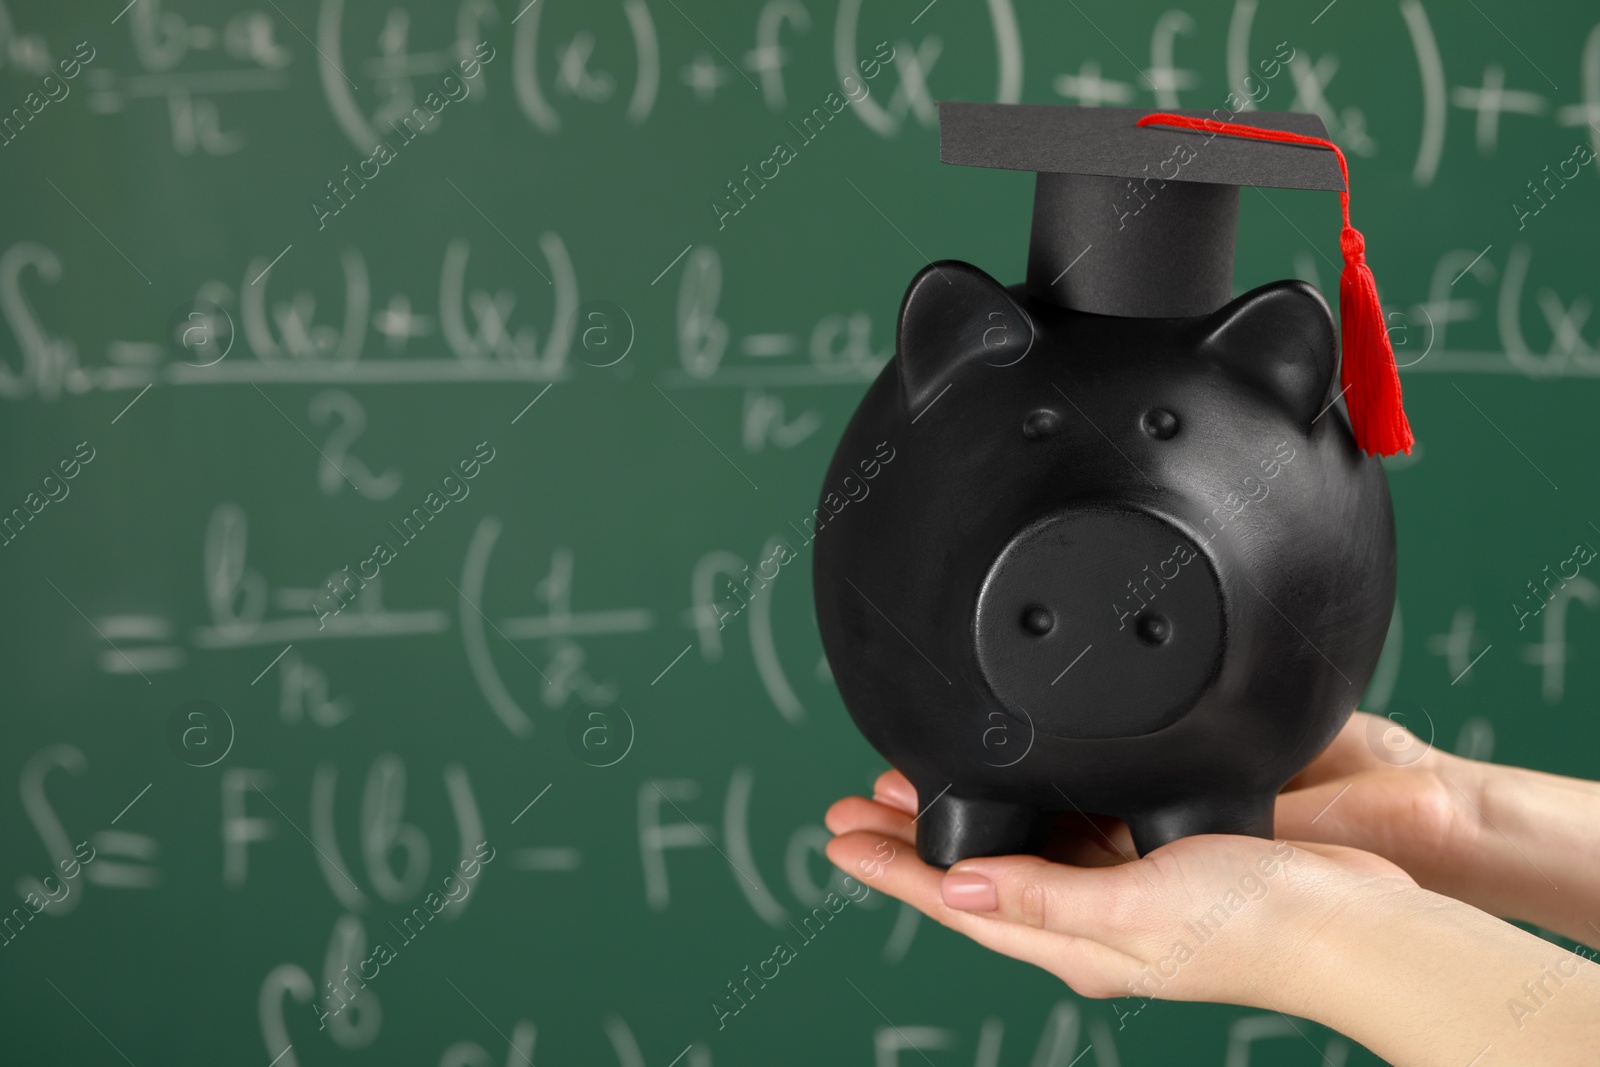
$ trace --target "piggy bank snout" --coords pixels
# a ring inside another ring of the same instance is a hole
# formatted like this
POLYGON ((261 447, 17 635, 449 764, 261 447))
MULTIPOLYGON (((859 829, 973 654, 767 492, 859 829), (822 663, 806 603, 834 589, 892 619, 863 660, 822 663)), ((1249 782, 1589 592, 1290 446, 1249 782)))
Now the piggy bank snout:
POLYGON ((980 588, 973 629, 978 664, 990 689, 1008 712, 1047 736, 1084 739, 1134 736, 1153 732, 1177 720, 1192 707, 1218 671, 1224 643, 1223 597, 1211 561, 1186 533, 1159 516, 1128 506, 1064 507, 1024 526, 1005 544, 988 569, 980 588))

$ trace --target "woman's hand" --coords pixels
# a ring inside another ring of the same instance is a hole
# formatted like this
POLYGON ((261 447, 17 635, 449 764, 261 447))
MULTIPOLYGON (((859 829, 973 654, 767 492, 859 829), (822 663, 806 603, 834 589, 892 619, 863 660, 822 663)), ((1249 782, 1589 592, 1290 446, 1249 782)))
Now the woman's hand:
POLYGON ((1081 865, 1054 863, 1041 857, 1017 856, 963 860, 946 873, 921 863, 915 848, 916 793, 897 771, 879 778, 876 799, 846 798, 831 807, 825 821, 836 836, 827 853, 838 866, 989 948, 1042 967, 1085 996, 1207 1000, 1308 1013, 1308 960, 1323 952, 1318 935, 1347 910, 1418 890, 1402 869, 1378 857, 1345 847, 1219 835, 1183 839, 1131 863, 1125 828, 1114 828, 1122 843, 1104 834, 1109 827, 1079 818, 1064 819, 1049 852, 1081 865))
MULTIPOLYGON (((1344 846, 1383 857, 1404 870, 1421 887, 1464 902, 1493 915, 1534 923, 1583 943, 1600 947, 1600 868, 1593 863, 1600 820, 1600 784, 1467 759, 1433 747, 1394 721, 1357 711, 1333 741, 1279 796, 1275 811, 1276 834, 1291 840, 1344 846)), ((1078 866, 1099 866, 1131 860, 1135 852, 1127 827, 1117 819, 1077 815, 1064 820, 1047 856, 1078 866)), ((897 774, 880 779, 878 800, 899 805, 914 804, 909 783, 897 774)))
MULTIPOLYGON (((1580 1064, 1600 1045, 1600 967, 1470 906, 1418 887, 1400 867, 1380 857, 1341 845, 1214 835, 1182 839, 1135 860, 1121 823, 1089 817, 1063 817, 1047 854, 1074 859, 1078 867, 1028 855, 971 859, 942 872, 919 861, 914 844, 917 798, 907 779, 892 771, 878 779, 875 799, 845 798, 828 809, 829 859, 845 871, 995 951, 1041 967, 1086 996, 1220 1001, 1299 1015, 1340 1030, 1396 1064, 1580 1064)), ((1361 804, 1396 812, 1386 784, 1362 784, 1361 804)), ((1337 776, 1337 755, 1323 765, 1334 782, 1372 772, 1355 767, 1337 776)))
POLYGON ((1396 722, 1357 711, 1328 747, 1282 791, 1275 809, 1276 832, 1287 837, 1348 846, 1381 855, 1399 866, 1425 887, 1482 907, 1474 860, 1489 829, 1482 820, 1480 791, 1486 766, 1431 747, 1396 722))
POLYGON ((1394 722, 1358 711, 1324 752, 1285 788, 1276 806, 1276 833, 1295 839, 1350 846, 1380 855, 1401 867, 1423 887, 1457 899, 1495 915, 1532 922, 1593 946, 1600 944, 1600 870, 1593 865, 1600 819, 1600 786, 1590 782, 1466 759, 1431 747, 1394 722))

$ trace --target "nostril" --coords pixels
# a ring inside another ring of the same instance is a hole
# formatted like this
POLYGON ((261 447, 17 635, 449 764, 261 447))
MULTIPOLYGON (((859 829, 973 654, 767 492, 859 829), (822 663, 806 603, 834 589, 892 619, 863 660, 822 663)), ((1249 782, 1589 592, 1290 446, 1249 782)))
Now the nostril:
POLYGON ((1165 617, 1158 614, 1149 614, 1140 618, 1136 627, 1136 631, 1140 639, 1147 644, 1154 646, 1164 644, 1171 637, 1171 625, 1165 617))
POLYGON ((1022 624, 1025 629, 1037 636, 1042 636, 1053 630, 1054 622, 1053 614, 1046 608, 1036 605, 1028 608, 1023 612, 1022 624))
POLYGON ((1179 424, 1177 416, 1169 410, 1162 408, 1153 408, 1144 415, 1142 422, 1144 433, 1157 440, 1169 440, 1177 433, 1179 424))
POLYGON ((1023 424, 1023 435, 1030 440, 1039 440, 1050 436, 1056 432, 1060 425, 1061 417, 1059 413, 1049 408, 1040 408, 1027 415, 1023 424))

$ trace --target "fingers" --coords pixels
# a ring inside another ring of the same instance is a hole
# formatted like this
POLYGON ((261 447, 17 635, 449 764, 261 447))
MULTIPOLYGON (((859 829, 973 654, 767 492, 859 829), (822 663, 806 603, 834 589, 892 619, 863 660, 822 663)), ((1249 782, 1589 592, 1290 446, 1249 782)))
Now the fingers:
POLYGON ((1397 718, 1385 718, 1357 710, 1335 738, 1317 758, 1285 786, 1285 791, 1294 791, 1370 771, 1393 767, 1431 767, 1440 762, 1447 762, 1452 758, 1415 735, 1397 718))
POLYGON ((1055 933, 1116 943, 1130 931, 1130 903, 1148 894, 1149 886, 1126 867, 1081 868, 1052 863, 1037 856, 1009 856, 966 860, 954 865, 944 879, 942 901, 951 908, 985 914, 1004 921, 1055 933))
POLYGON ((1350 790, 1359 789, 1360 781, 1355 778, 1341 778, 1284 792, 1278 797, 1275 807, 1275 830, 1284 837, 1294 839, 1333 841, 1344 839, 1356 828, 1351 826, 1349 816, 1360 806, 1361 794, 1354 797, 1347 795, 1350 790))
POLYGON ((874 800, 914 816, 918 813, 918 800, 915 788, 899 771, 891 769, 881 774, 874 784, 874 800))
POLYGON ((1100 998, 1123 995, 1136 966, 1133 958, 1090 939, 1063 936, 1037 927, 1008 921, 994 913, 978 913, 947 905, 943 885, 952 877, 923 863, 905 841, 878 833, 863 830, 843 833, 827 845, 827 855, 838 867, 872 887, 917 908, 920 912, 988 948, 1053 973, 1082 995, 1100 998))
POLYGON ((847 797, 833 804, 827 811, 824 821, 830 832, 839 835, 860 831, 872 832, 893 838, 902 846, 915 850, 915 830, 912 817, 903 811, 880 802, 858 797, 847 797))
POLYGON ((843 871, 875 889, 908 903, 934 918, 943 910, 940 895, 941 872, 922 863, 916 854, 915 847, 903 839, 868 829, 855 829, 840 833, 825 847, 828 859, 843 871))

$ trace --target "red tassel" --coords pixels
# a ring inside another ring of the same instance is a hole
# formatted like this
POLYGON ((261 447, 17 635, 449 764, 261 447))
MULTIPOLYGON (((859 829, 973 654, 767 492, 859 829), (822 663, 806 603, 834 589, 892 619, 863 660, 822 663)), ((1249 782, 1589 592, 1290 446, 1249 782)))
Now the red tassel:
POLYGON ((1364 237, 1348 224, 1348 215, 1340 238, 1345 264, 1340 281, 1340 304, 1342 340, 1341 383, 1357 444, 1370 455, 1387 456, 1410 451, 1415 441, 1403 409, 1401 389, 1397 366, 1385 325, 1374 276, 1364 260, 1364 237))
POLYGON ((1340 286, 1341 346, 1341 385, 1357 445, 1370 455, 1386 456, 1411 451, 1415 441, 1403 408, 1398 370, 1385 325, 1374 276, 1364 260, 1365 240, 1350 224, 1348 170, 1344 154, 1332 141, 1289 132, 1166 113, 1153 113, 1138 120, 1137 126, 1164 125, 1208 133, 1328 148, 1336 154, 1346 186, 1340 194, 1343 220, 1340 242, 1344 260, 1340 286))

